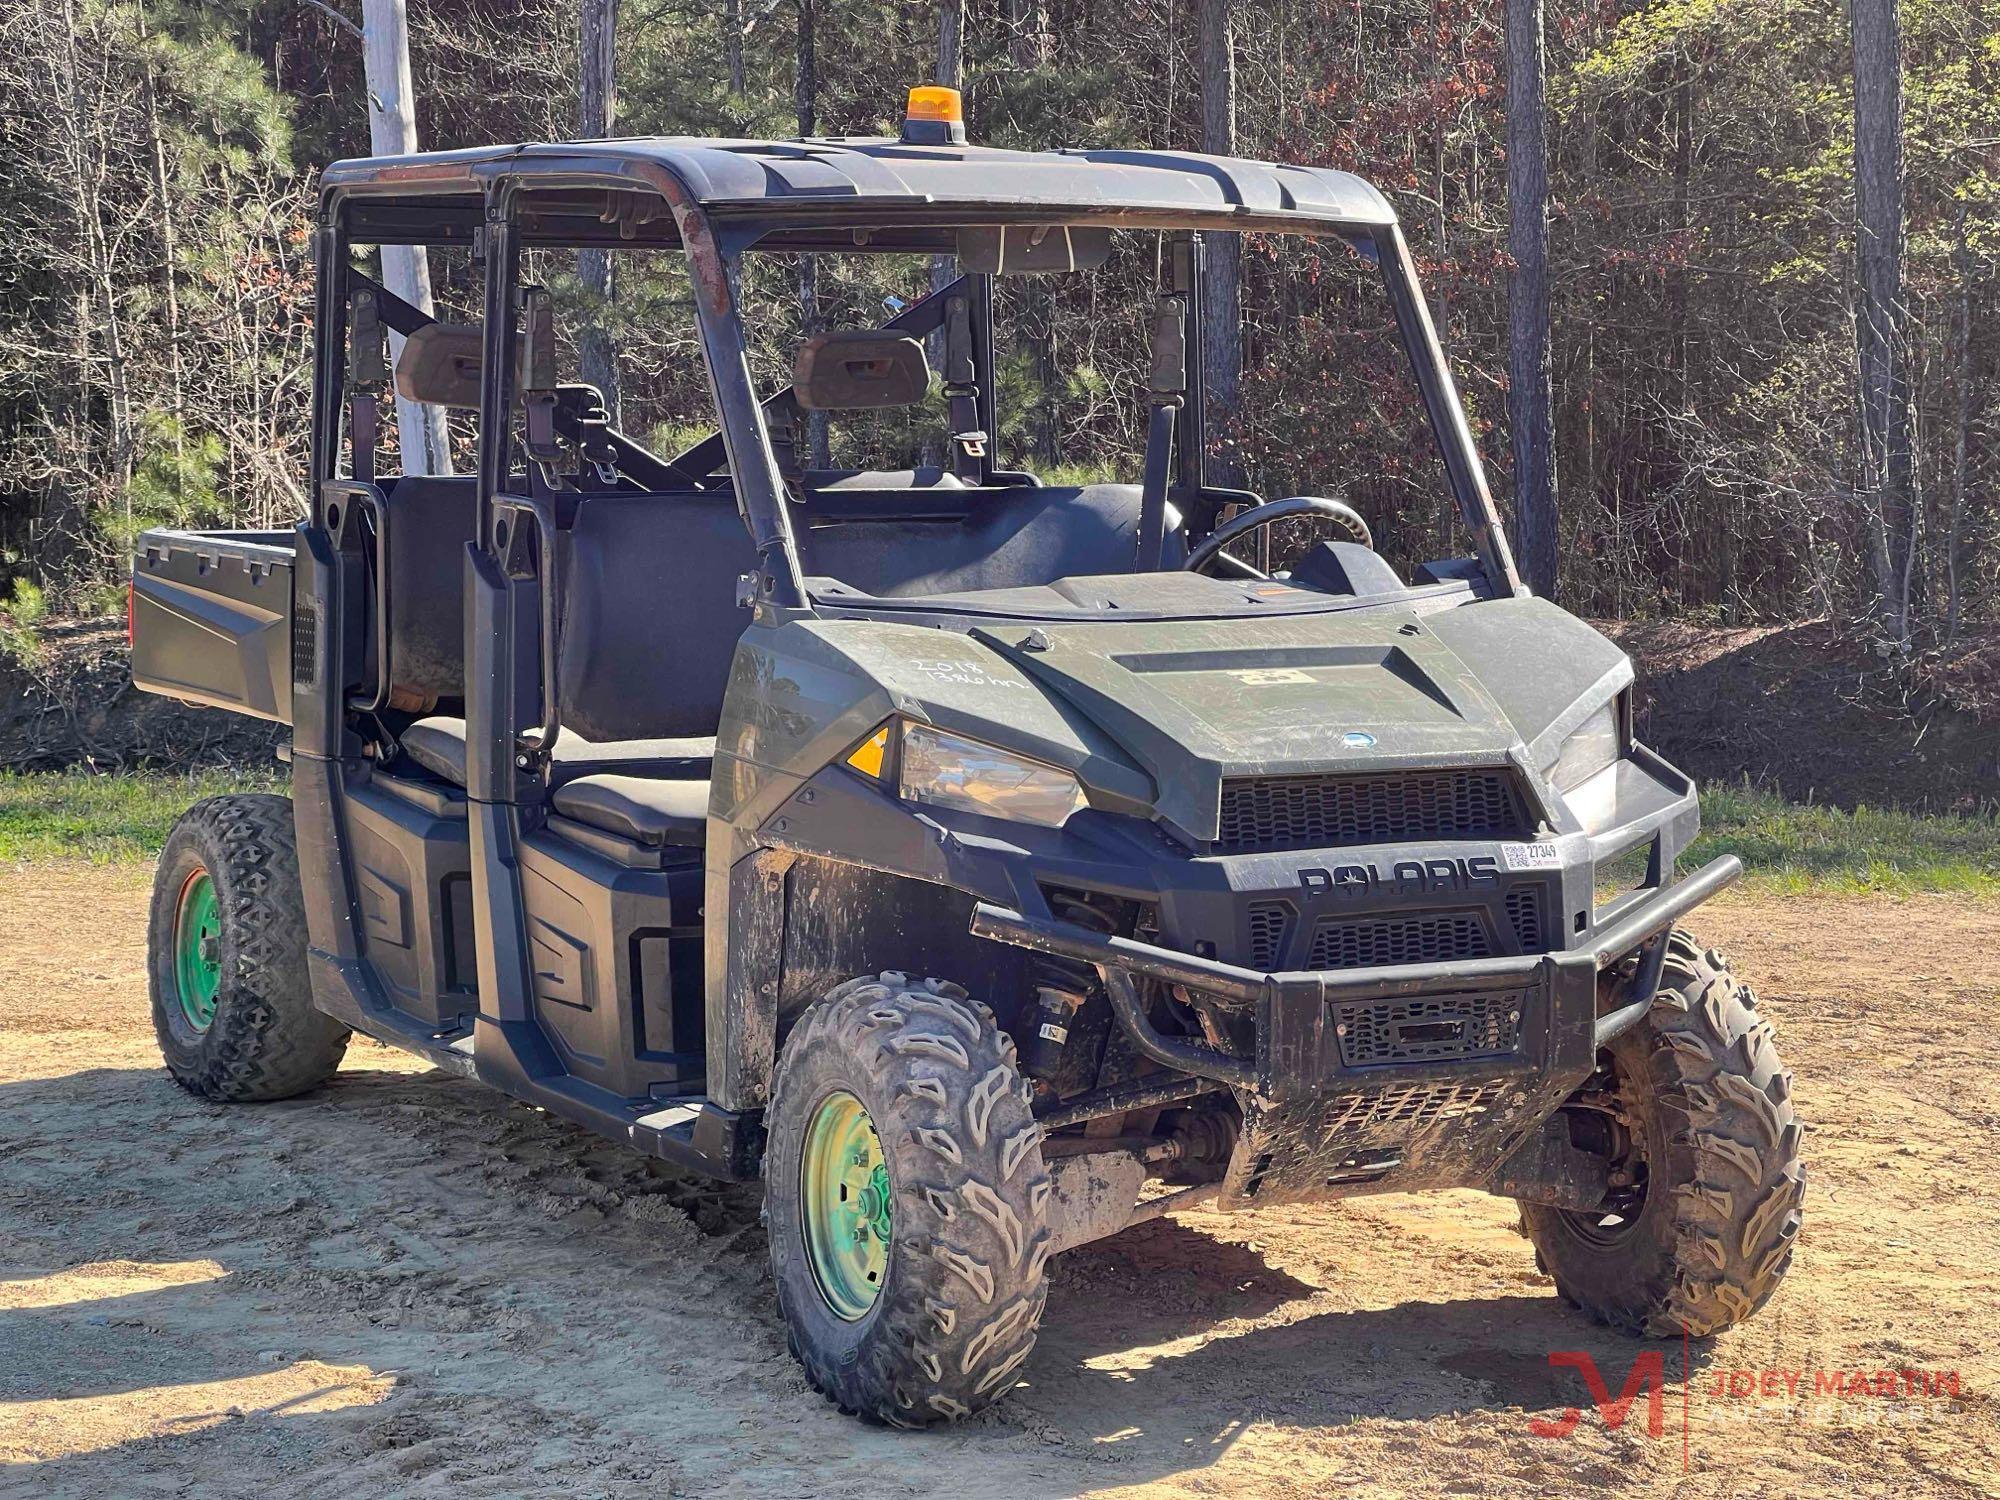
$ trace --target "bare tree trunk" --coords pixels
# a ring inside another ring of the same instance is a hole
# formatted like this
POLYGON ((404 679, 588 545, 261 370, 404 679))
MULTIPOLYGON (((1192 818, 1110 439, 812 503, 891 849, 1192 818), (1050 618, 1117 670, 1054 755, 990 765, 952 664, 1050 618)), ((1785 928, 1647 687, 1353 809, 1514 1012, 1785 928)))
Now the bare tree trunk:
POLYGON ((937 84, 956 89, 962 86, 963 64, 963 41, 966 12, 965 0, 941 0, 939 16, 939 39, 935 78, 937 84))
MULTIPOLYGON (((1029 451, 1033 462, 1048 467, 1055 462, 1057 448, 1055 330, 1051 295, 1031 278, 1018 278, 1018 288, 1012 299, 1016 312, 1014 344, 1025 353, 1026 374, 1032 385, 1029 451)), ((1007 60, 1014 69, 1025 70, 1046 66, 1050 59, 1050 32, 1047 0, 1005 0, 1003 15, 1008 31, 1007 60)), ((998 445, 998 433, 989 434, 989 442, 998 445)))
MULTIPOLYGON (((1452 248, 1450 239, 1446 197, 1448 182, 1446 163, 1445 125, 1441 120, 1432 130, 1432 177, 1434 222, 1436 238, 1436 254, 1440 262, 1447 265, 1452 263, 1452 248)), ((1448 348, 1450 344, 1450 305, 1444 290, 1442 286, 1431 291, 1436 328, 1448 348)))
POLYGON ((1897 0, 1850 0, 1854 68, 1857 303, 1856 324, 1862 483, 1881 613, 1892 640, 1907 648, 1910 638, 1909 561, 1914 548, 1913 484, 1903 278, 1903 184, 1900 32, 1897 0))
POLYGON ((1957 398, 1949 519, 1945 542, 1947 603, 1945 636, 1947 645, 1955 644, 1961 623, 1962 595, 1960 576, 1960 553, 1968 472, 1968 445, 1974 407, 1975 364, 1972 311, 1973 263, 1968 240, 1967 203, 1962 197, 1958 205, 1954 261, 1959 280, 1955 333, 1958 347, 1957 398))
MULTIPOLYGON (((1674 191, 1678 229, 1691 235, 1695 213, 1691 199, 1694 131, 1694 100, 1692 79, 1684 73, 1674 90, 1675 104, 1674 191)), ((1688 328, 1689 278, 1686 262, 1677 260, 1671 267, 1667 290, 1668 317, 1673 341, 1674 376, 1677 407, 1683 414, 1693 415, 1691 388, 1691 341, 1688 328)), ((1693 62, 1683 59, 1681 67, 1691 72, 1693 62)))
MULTIPOLYGON (((186 382, 182 337, 182 323, 177 274, 178 256, 176 225, 178 214, 167 169, 165 145, 157 94, 155 70, 149 60, 143 73, 143 96, 148 128, 151 162, 161 235, 161 283, 167 324, 172 420, 172 441, 175 457, 174 482, 177 502, 184 493, 185 463, 186 382)), ((140 36, 146 35, 143 9, 137 13, 140 36)))
MULTIPOLYGON (((966 0, 941 0, 939 9, 938 50, 934 79, 936 84, 956 89, 962 88, 964 27, 966 16, 966 0)), ((929 275, 932 292, 936 292, 949 285, 957 276, 956 260, 952 255, 938 254, 931 258, 929 275)), ((942 330, 937 330, 929 338, 929 356, 934 368, 943 369, 944 343, 942 330)))
MULTIPOLYGON (((612 135, 616 120, 616 44, 618 0, 580 0, 580 76, 578 138, 599 139, 612 135)), ((606 409, 617 426, 620 400, 616 343, 601 321, 601 314, 612 306, 616 294, 614 257, 611 251, 591 249, 577 252, 578 277, 600 312, 579 332, 579 361, 583 380, 603 392, 606 409)))
POLYGON ((1547 267, 1547 151, 1545 122, 1543 0, 1505 0, 1506 120, 1510 253, 1514 263, 1509 300, 1509 409, 1520 564, 1525 581, 1541 597, 1555 597, 1558 578, 1558 537, 1553 419, 1551 327, 1547 267))
POLYGON ((1023 69, 1044 66, 1048 61, 1048 14, 1046 0, 1006 0, 1004 13, 1009 34, 1008 45, 1008 59, 1012 66, 1023 69))
MULTIPOLYGON (((70 127, 76 139, 76 211, 78 215, 78 237, 94 300, 104 305, 104 370, 109 383, 111 476, 123 501, 128 527, 132 518, 132 469, 138 453, 138 435, 132 419, 132 379, 118 295, 116 251, 104 227, 104 192, 110 173, 99 107, 103 98, 85 98, 84 64, 76 46, 76 12, 67 3, 70 127)), ((80 299, 87 325, 92 297, 80 299)))
POLYGON ((745 31, 742 0, 726 0, 724 16, 724 36, 725 58, 729 79, 729 92, 734 97, 743 96, 747 86, 744 49, 745 31))
MULTIPOLYGON (((817 0, 797 0, 797 66, 795 78, 795 104, 800 138, 810 138, 818 134, 817 112, 818 78, 815 29, 817 0)), ((804 253, 799 256, 798 285, 802 331, 807 338, 821 330, 818 294, 818 261, 815 255, 804 253)), ((828 416, 823 409, 806 412, 806 468, 825 469, 831 467, 828 416)))
MULTIPOLYGON (((1201 357, 1206 394, 1209 432, 1223 438, 1223 452, 1210 460, 1216 482, 1233 487, 1242 483, 1241 467, 1235 456, 1238 439, 1236 425, 1240 402, 1242 345, 1239 235, 1224 234, 1208 239, 1204 259, 1201 357)), ((1198 43, 1203 111, 1202 150, 1213 155, 1233 155, 1235 150, 1236 108, 1235 64, 1229 0, 1197 0, 1198 43)))
POLYGON ((101 303, 103 311, 102 360, 106 377, 112 488, 122 506, 126 533, 133 529, 131 486, 136 454, 129 365, 118 298, 113 244, 105 230, 103 193, 109 174, 101 113, 102 98, 88 96, 85 65, 79 49, 78 15, 70 0, 65 1, 67 119, 64 126, 70 138, 67 167, 75 187, 73 205, 84 280, 76 292, 78 390, 87 397, 94 383, 93 311, 101 303))
MULTIPOLYGON (((418 150, 408 45, 408 32, 405 0, 362 0, 364 65, 372 153, 381 156, 406 155, 418 150)), ((452 474, 444 410, 397 396, 396 403, 403 474, 452 474)), ((427 254, 421 246, 382 246, 381 254, 386 289, 427 314, 432 310, 427 254)), ((391 361, 400 357, 403 336, 390 332, 391 361)))
MULTIPOLYGON (((966 0, 940 0, 937 55, 933 83, 955 89, 962 88, 964 30, 966 15, 966 0)), ((930 258, 929 279, 932 294, 939 292, 957 278, 957 264, 954 255, 936 254, 930 258)), ((925 437, 917 460, 924 466, 948 467, 953 461, 949 441, 941 447, 933 437, 925 437)), ((926 337, 927 356, 934 370, 944 371, 947 363, 944 329, 940 327, 926 337)))

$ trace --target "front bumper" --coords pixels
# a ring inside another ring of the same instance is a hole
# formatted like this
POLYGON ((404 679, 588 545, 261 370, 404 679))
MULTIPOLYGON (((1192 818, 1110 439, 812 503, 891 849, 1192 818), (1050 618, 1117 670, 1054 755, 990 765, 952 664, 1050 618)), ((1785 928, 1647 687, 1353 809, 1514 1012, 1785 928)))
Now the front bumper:
POLYGON ((1225 1204, 1448 1186, 1487 1185, 1530 1140, 1540 1125, 1594 1070, 1598 1049, 1643 1017, 1657 986, 1665 934, 1683 915, 1741 876, 1740 861, 1727 856, 1631 905, 1579 950, 1383 967, 1268 974, 981 903, 970 926, 975 935, 1095 967, 1123 1030, 1138 1050, 1163 1066, 1234 1087, 1244 1108, 1245 1128, 1223 1188, 1225 1204), (1142 984, 1180 987, 1253 1012, 1255 1056, 1238 1056, 1156 1030, 1147 1014, 1142 984), (1630 981, 1600 1004, 1600 971, 1637 951, 1640 960, 1630 981))

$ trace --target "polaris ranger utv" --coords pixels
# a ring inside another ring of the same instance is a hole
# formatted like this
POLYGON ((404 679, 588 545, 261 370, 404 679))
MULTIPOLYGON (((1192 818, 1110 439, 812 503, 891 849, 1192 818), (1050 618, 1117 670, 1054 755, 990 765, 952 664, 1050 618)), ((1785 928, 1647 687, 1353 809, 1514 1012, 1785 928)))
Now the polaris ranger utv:
POLYGON ((207 800, 178 824, 161 857, 150 925, 153 1015, 172 1076, 213 1100, 273 1100, 323 1084, 358 1030, 689 1170, 765 1184, 772 1268, 792 1347, 815 1386, 850 1412, 904 1426, 964 1416, 1013 1386, 1037 1337, 1050 1255, 1197 1202, 1244 1209, 1458 1186, 1516 1198, 1539 1264, 1584 1312, 1636 1334, 1713 1334, 1762 1306, 1788 1266, 1804 1189, 1789 1083, 1750 992, 1677 924, 1740 873, 1733 858, 1676 873, 1698 821, 1690 780, 1632 737, 1629 661, 1598 632, 1522 588, 1393 210, 1369 184, 1338 171, 1137 150, 1028 153, 966 147, 953 95, 919 90, 901 140, 623 139, 340 162, 326 172, 317 228, 316 403, 309 513, 289 534, 149 532, 134 559, 134 676, 144 688, 289 723, 292 794, 207 800), (1204 250, 1225 235, 1315 239, 1359 254, 1407 368, 1470 552, 1397 571, 1372 547, 1369 517, 1339 498, 1262 496, 1213 482, 1199 349, 1204 250), (1119 235, 1147 244, 1140 481, 1060 485, 998 465, 995 292, 1101 265, 1119 235), (556 298, 525 273, 581 248, 683 259, 716 431, 670 459, 618 424, 601 389, 563 376, 556 298), (956 271, 882 325, 802 336, 788 386, 759 385, 744 322, 745 265, 760 256, 895 256, 956 271), (897 413, 933 403, 946 427, 937 463, 892 471, 809 467, 810 414, 897 413), (469 250, 484 297, 480 321, 437 322, 363 273, 360 246, 469 250), (388 475, 377 415, 390 390, 476 419, 476 476, 388 475), (1333 530, 1284 569, 1258 568, 1259 539, 1307 519, 1333 530))

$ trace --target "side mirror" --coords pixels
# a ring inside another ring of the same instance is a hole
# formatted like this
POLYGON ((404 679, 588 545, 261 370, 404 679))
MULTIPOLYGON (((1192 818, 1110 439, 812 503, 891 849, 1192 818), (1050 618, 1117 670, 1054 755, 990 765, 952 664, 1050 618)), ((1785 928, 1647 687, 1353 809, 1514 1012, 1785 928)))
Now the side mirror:
POLYGON ((797 357, 792 391, 800 407, 809 410, 843 410, 912 406, 922 401, 929 392, 930 372, 922 343, 906 335, 887 330, 821 334, 808 339, 797 357))
POLYGON ((957 232, 957 258, 965 273, 996 275, 1042 274, 1097 269, 1109 259, 1111 237, 1109 229, 1025 225, 966 228, 957 232))

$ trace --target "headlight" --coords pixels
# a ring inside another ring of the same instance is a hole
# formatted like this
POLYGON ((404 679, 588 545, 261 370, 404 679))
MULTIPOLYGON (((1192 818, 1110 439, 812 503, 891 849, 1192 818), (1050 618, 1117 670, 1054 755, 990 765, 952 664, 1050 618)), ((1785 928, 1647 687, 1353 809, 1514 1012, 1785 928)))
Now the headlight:
POLYGON ((949 733, 911 722, 903 727, 898 770, 902 798, 1054 828, 1062 826, 1073 812, 1087 804, 1075 776, 1056 767, 1026 758, 978 740, 949 733))
POLYGON ((1615 700, 1598 710, 1564 741, 1555 763, 1549 770, 1549 780, 1558 791, 1568 791, 1618 760, 1621 748, 1617 704, 1615 700))

